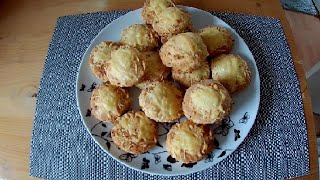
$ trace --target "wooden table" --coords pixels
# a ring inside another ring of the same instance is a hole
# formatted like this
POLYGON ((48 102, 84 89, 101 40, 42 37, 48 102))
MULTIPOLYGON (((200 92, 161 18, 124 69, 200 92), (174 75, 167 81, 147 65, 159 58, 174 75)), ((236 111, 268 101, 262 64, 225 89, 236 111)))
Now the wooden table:
MULTIPOLYGON (((21 0, 19 1, 0 1, 0 80, 1 84, 0 95, 0 179, 28 179, 29 171, 29 162, 30 142, 38 85, 46 55, 47 50, 58 16, 100 11, 105 11, 117 9, 135 9, 141 7, 144 1, 140 0, 98 0, 94 1, 86 0, 71 1, 57 0, 45 0, 41 1, 21 0)), ((209 2, 206 0, 178 0, 178 4, 197 7, 205 10, 224 11, 228 11, 276 17, 281 20, 293 57, 295 66, 300 82, 308 131, 310 150, 310 175, 298 179, 318 179, 318 172, 316 142, 311 105, 304 73, 296 48, 293 37, 284 13, 278 0, 248 0, 244 1, 234 0, 212 0, 209 2)))

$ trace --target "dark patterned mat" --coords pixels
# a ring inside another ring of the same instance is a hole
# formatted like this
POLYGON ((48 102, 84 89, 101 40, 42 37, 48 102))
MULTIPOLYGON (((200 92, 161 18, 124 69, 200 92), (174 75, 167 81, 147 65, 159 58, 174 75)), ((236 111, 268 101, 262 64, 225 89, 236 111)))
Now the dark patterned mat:
POLYGON ((253 53, 260 73, 261 83, 261 98, 260 107, 255 124, 248 136, 235 152, 216 165, 204 171, 185 176, 169 177, 148 175, 128 168, 115 161, 94 142, 85 128, 78 112, 75 93, 77 72, 82 56, 92 40, 102 28, 116 18, 126 13, 126 11, 112 11, 112 12, 67 16, 59 18, 49 48, 42 77, 40 83, 31 144, 30 169, 30 176, 52 179, 203 179, 282 179, 303 176, 309 174, 309 157, 307 133, 300 90, 291 55, 279 20, 271 18, 231 13, 213 13, 234 28, 245 41, 253 53))

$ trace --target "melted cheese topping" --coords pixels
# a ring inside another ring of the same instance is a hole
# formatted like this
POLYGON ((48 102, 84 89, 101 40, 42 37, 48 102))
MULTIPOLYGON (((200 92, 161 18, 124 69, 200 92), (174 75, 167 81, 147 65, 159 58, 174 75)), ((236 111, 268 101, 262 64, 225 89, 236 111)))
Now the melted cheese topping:
POLYGON ((110 112, 117 112, 117 108, 120 101, 120 98, 118 94, 111 88, 107 86, 103 86, 103 88, 99 88, 98 90, 99 102, 99 107, 101 107, 103 111, 110 112))
POLYGON ((146 69, 145 74, 144 76, 149 80, 159 80, 164 78, 165 77, 160 77, 164 75, 164 71, 166 71, 167 67, 164 65, 163 65, 158 52, 150 52, 152 51, 144 53, 145 57, 145 61, 146 69))
POLYGON ((245 62, 240 56, 230 55, 223 55, 212 61, 212 75, 213 79, 219 80, 222 84, 224 84, 229 91, 234 92, 237 88, 237 86, 245 84, 248 77, 248 68, 245 62))
POLYGON ((121 42, 128 45, 135 47, 139 49, 141 46, 141 48, 146 47, 154 48, 158 46, 158 37, 155 36, 155 34, 153 34, 152 29, 149 29, 146 25, 140 24, 136 24, 134 25, 133 25, 124 30, 121 36, 121 42))
POLYGON ((124 115, 119 121, 119 123, 117 129, 122 129, 127 132, 131 135, 138 137, 133 139, 133 141, 137 143, 138 142, 142 140, 146 140, 146 141, 155 139, 154 138, 155 133, 156 135, 155 128, 153 128, 153 122, 142 112, 136 112, 133 114, 132 112, 124 115))
POLYGON ((207 27, 209 28, 204 28, 202 32, 200 34, 207 47, 209 51, 212 51, 224 46, 227 46, 228 41, 227 38, 226 33, 228 33, 229 32, 225 29, 223 28, 207 27))
POLYGON ((157 33, 163 36, 172 34, 174 33, 171 31, 175 31, 178 29, 182 30, 184 33, 189 26, 191 22, 190 18, 187 14, 183 12, 179 9, 175 7, 170 7, 165 9, 157 16, 157 20, 155 24, 153 24, 154 29, 158 32, 157 33))
POLYGON ((111 58, 110 62, 109 71, 108 73, 114 78, 118 80, 126 82, 127 81, 135 81, 137 82, 144 72, 144 67, 139 58, 139 53, 136 49, 132 48, 122 48, 115 51, 111 54, 111 58))
POLYGON ((149 10, 154 12, 156 15, 160 13, 165 9, 168 7, 169 7, 173 4, 171 0, 150 0, 150 3, 149 10))
MULTIPOLYGON (((176 132, 175 139, 173 142, 173 146, 175 147, 176 153, 182 150, 183 151, 190 154, 196 154, 200 153, 201 147, 202 142, 197 138, 195 134, 187 128, 182 128, 178 131, 176 132)), ((181 127, 183 127, 182 125, 181 127)))
POLYGON ((93 63, 96 64, 101 64, 106 62, 110 60, 110 58, 111 52, 117 49, 117 46, 116 46, 111 43, 111 44, 104 42, 102 42, 94 48, 91 54, 91 56, 93 59, 93 63))
POLYGON ((163 47, 168 49, 169 50, 172 57, 172 61, 189 63, 187 62, 189 62, 194 64, 195 62, 204 61, 208 54, 207 48, 204 43, 202 39, 199 35, 194 33, 189 32, 187 33, 182 33, 175 36, 168 40, 168 42, 163 45, 163 47), (179 57, 179 59, 178 60, 175 56, 179 57))
POLYGON ((217 88, 212 88, 211 86, 207 86, 199 84, 197 89, 193 90, 194 91, 190 94, 191 102, 196 109, 203 113, 208 112, 216 112, 217 110, 222 111, 223 111, 222 103, 226 97, 225 96, 223 93, 218 91, 217 88))
POLYGON ((210 69, 207 61, 203 61, 205 62, 202 62, 200 67, 191 71, 191 72, 183 72, 176 71, 173 67, 172 74, 172 75, 174 79, 179 81, 179 83, 181 83, 186 86, 191 86, 193 83, 198 82, 205 79, 208 79, 210 75, 210 69))
POLYGON ((207 49, 201 37, 197 34, 189 32, 185 33, 182 33, 178 35, 174 38, 174 42, 180 50, 184 51, 184 52, 192 54, 197 53, 204 53, 208 50, 205 49, 207 49))
POLYGON ((179 109, 177 105, 177 100, 176 95, 178 94, 176 90, 171 87, 165 85, 159 84, 160 85, 155 86, 152 92, 152 93, 149 94, 150 100, 155 106, 159 108, 161 114, 163 114, 171 116, 175 114, 179 111, 179 109))

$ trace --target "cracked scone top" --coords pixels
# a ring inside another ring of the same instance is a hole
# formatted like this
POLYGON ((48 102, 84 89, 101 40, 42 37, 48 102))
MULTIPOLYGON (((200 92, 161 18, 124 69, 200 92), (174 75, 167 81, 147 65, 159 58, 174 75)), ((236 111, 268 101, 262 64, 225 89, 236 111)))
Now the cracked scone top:
POLYGON ((109 41, 105 41, 103 42, 102 42, 96 46, 95 46, 91 52, 89 59, 89 65, 91 70, 95 76, 99 79, 103 80, 104 82, 108 81, 106 74, 106 72, 107 62, 110 60, 111 56, 111 52, 119 48, 120 45, 117 43, 109 41))
POLYGON ((125 114, 117 119, 117 123, 112 127, 111 133, 112 139, 117 146, 123 150, 130 153, 135 154, 140 154, 145 152, 149 150, 156 145, 157 141, 158 134, 157 123, 154 121, 149 119, 141 110, 137 112, 129 112, 125 114))
POLYGON ((100 84, 97 88, 93 90, 92 95, 90 100, 91 112, 93 116, 102 121, 111 122, 115 122, 116 118, 120 116, 128 110, 130 106, 131 100, 128 91, 119 87, 111 85, 104 84, 100 84))
POLYGON ((207 47, 208 51, 211 56, 216 56, 222 54, 228 54, 232 49, 234 42, 234 41, 231 34, 227 29, 223 27, 214 26, 210 26, 199 30, 201 32, 199 33, 207 47))
POLYGON ((152 24, 153 29, 162 37, 163 37, 164 41, 162 39, 162 42, 164 42, 172 36, 181 33, 187 32, 192 30, 192 26, 191 15, 187 12, 180 9, 176 7, 170 7, 165 9, 160 13, 158 15, 154 22, 152 24))
POLYGON ((196 124, 189 120, 183 121, 185 122, 175 124, 170 130, 168 134, 167 133, 166 147, 170 155, 174 158, 185 163, 189 163, 196 162, 204 158, 204 156, 210 153, 214 149, 214 145, 213 143, 214 137, 213 133, 209 127, 205 125, 196 124))
POLYGON ((135 24, 130 26, 123 30, 121 34, 120 43, 128 45, 136 48, 140 51, 147 51, 157 49, 160 44, 160 38, 156 32, 154 31, 150 25, 142 24, 135 24))
POLYGON ((139 103, 146 115, 150 118, 158 122, 172 122, 177 119, 183 116, 182 105, 183 96, 181 91, 176 87, 172 84, 168 82, 151 82, 147 87, 143 89, 139 97, 139 103))
POLYGON ((182 33, 172 37, 161 47, 160 52, 160 56, 163 64, 169 67, 173 67, 178 68, 182 67, 186 70, 183 71, 190 71, 200 66, 202 62, 206 60, 208 53, 207 48, 203 41, 201 37, 196 33, 186 32, 188 33, 182 33))
POLYGON ((204 80, 194 84, 189 88, 187 90, 184 97, 183 104, 183 110, 186 117, 196 123, 201 124, 208 124, 219 123, 230 114, 232 106, 232 100, 227 90, 224 86, 217 81, 213 80, 204 80))
POLYGON ((213 59, 211 63, 212 77, 213 79, 217 80, 232 93, 241 91, 249 85, 251 81, 251 73, 247 64, 247 62, 238 55, 228 54, 227 55, 223 54, 213 59))
POLYGON ((126 47, 121 47, 111 53, 111 58, 107 66, 107 76, 110 83, 117 86, 124 87, 131 87, 136 84, 140 81, 145 72, 145 64, 143 60, 143 58, 141 54, 136 48, 125 46, 126 47))
POLYGON ((166 79, 170 72, 170 69, 164 65, 163 65, 159 55, 159 52, 147 51, 149 52, 142 52, 142 55, 145 62, 145 73, 143 77, 142 76, 142 81, 135 85, 141 89, 145 88, 147 84, 148 84, 152 81, 161 81, 166 79))
POLYGON ((174 3, 170 0, 146 0, 143 7, 142 13, 142 17, 146 24, 152 24, 156 17, 165 9, 169 7, 173 7, 174 5, 174 3))

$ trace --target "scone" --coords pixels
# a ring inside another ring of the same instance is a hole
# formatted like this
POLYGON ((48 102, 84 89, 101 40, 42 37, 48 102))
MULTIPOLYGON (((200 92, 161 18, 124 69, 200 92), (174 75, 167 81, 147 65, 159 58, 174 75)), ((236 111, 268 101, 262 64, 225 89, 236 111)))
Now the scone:
POLYGON ((215 58, 211 61, 212 79, 217 80, 222 84, 223 84, 226 89, 231 93, 239 92, 240 91, 244 89, 250 84, 251 80, 251 72, 248 67, 247 62, 238 55, 228 54, 224 54, 215 58))
POLYGON ((106 42, 102 42, 96 46, 95 46, 91 52, 89 60, 89 65, 93 73, 97 78, 103 80, 105 83, 107 80, 106 71, 106 67, 107 63, 110 59, 111 55, 111 52, 119 48, 119 44, 114 42, 108 41, 104 41, 106 42))
POLYGON ((183 96, 181 91, 172 84, 168 82, 151 82, 144 90, 143 88, 139 98, 139 103, 146 115, 150 118, 158 122, 172 122, 177 119, 183 116, 182 105, 183 96))
POLYGON ((209 63, 206 61, 202 61, 200 67, 199 67, 190 72, 186 72, 182 70, 179 68, 172 68, 172 78, 177 82, 182 85, 186 87, 189 87, 194 83, 198 82, 202 80, 209 79, 210 75, 210 70, 209 63))
POLYGON ((191 120, 195 123, 202 124, 208 124, 219 123, 230 114, 232 106, 232 100, 226 88, 216 80, 204 80, 194 84, 189 88, 187 90, 184 97, 183 102, 183 110, 186 117, 191 120))
POLYGON ((142 54, 144 58, 143 58, 145 62, 145 73, 143 77, 141 82, 135 85, 139 88, 142 89, 150 82, 153 81, 161 81, 166 79, 170 72, 170 68, 169 68, 162 64, 162 62, 159 55, 159 52, 147 51, 149 52, 143 52, 142 54))
POLYGON ((112 139, 117 146, 121 149, 129 153, 134 154, 140 154, 145 152, 149 150, 155 146, 157 142, 158 132, 157 123, 147 117, 141 110, 137 112, 129 112, 118 118, 116 123, 113 127, 111 131, 111 135, 112 139))
POLYGON ((172 37, 161 47, 160 52, 160 56, 163 63, 165 65, 168 67, 178 68, 182 67, 186 70, 183 71, 190 71, 197 68, 201 65, 201 62, 205 61, 208 54, 207 48, 199 34, 195 33, 188 32, 186 33, 182 33, 172 37))
POLYGON ((126 46, 127 47, 121 47, 111 53, 111 58, 107 66, 107 76, 110 83, 117 86, 124 87, 130 87, 138 83, 141 79, 145 72, 145 64, 142 56, 140 52, 135 48, 130 47, 126 46))
POLYGON ((130 107, 131 99, 127 90, 121 88, 116 86, 104 84, 100 84, 97 88, 93 90, 90 102, 91 110, 92 115, 98 119, 102 121, 110 122, 114 122, 115 121, 117 117, 119 117, 127 111, 130 107))
POLYGON ((174 158, 185 163, 189 163, 196 162, 202 159, 214 149, 214 145, 213 143, 214 137, 213 133, 209 127, 205 125, 196 124, 189 120, 183 121, 185 122, 175 124, 170 130, 167 135, 166 146, 168 153, 174 158))
POLYGON ((150 25, 142 24, 135 24, 130 26, 123 30, 121 34, 120 43, 128 45, 136 48, 140 51, 145 51, 154 50, 159 47, 160 42, 160 38, 156 32, 154 31, 150 25))
POLYGON ((158 14, 156 19, 155 20, 152 24, 153 29, 162 37, 166 37, 163 39, 167 40, 172 36, 181 33, 187 32, 192 30, 192 28, 191 15, 187 12, 180 9, 176 7, 170 7, 163 10, 158 14))
POLYGON ((165 9, 169 7, 173 7, 174 5, 174 3, 170 0, 146 0, 143 7, 142 13, 142 17, 146 24, 152 24, 155 19, 159 14, 161 12, 165 9))
POLYGON ((223 27, 214 26, 210 26, 199 30, 201 31, 200 32, 200 35, 205 43, 208 49, 209 54, 212 56, 216 56, 221 54, 225 54, 229 53, 232 49, 234 42, 234 41, 231 34, 227 29, 223 27))

